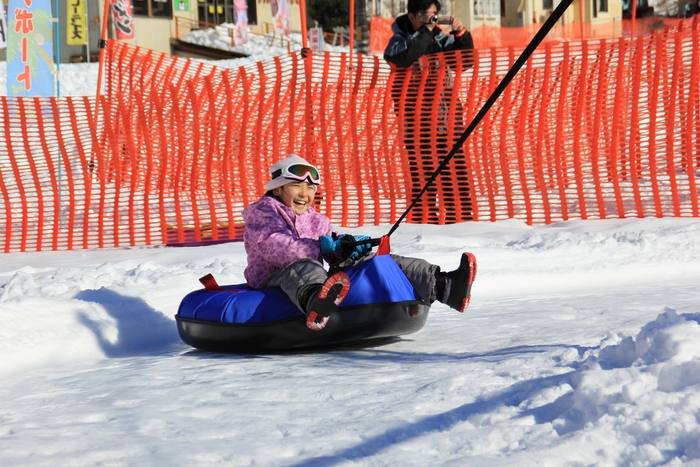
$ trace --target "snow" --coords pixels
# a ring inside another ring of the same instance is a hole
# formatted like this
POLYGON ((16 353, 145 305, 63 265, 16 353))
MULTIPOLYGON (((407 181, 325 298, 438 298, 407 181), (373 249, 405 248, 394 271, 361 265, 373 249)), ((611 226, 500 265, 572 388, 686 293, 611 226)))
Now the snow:
MULTIPOLYGON (((247 43, 239 45, 231 45, 231 34, 235 25, 228 23, 224 23, 215 27, 202 30, 195 30, 181 37, 182 41, 194 44, 222 50, 230 51, 256 57, 282 55, 287 54, 289 50, 293 51, 302 49, 303 40, 301 33, 293 33, 288 37, 282 37, 272 32, 264 35, 251 33, 247 35, 247 43)), ((322 50, 348 52, 349 46, 334 46, 324 42, 322 50)))
MULTIPOLYGON (((424 330, 402 338, 323 351, 267 355, 234 355, 200 352, 179 340, 173 317, 184 294, 199 288, 198 278, 211 272, 221 284, 242 283, 246 257, 241 242, 188 248, 160 247, 3 254, 0 269, 0 460, 2 467, 126 465, 173 466, 495 466, 655 466, 700 465, 700 219, 574 220, 547 226, 528 226, 517 220, 437 226, 403 224, 392 236, 392 253, 424 258, 449 270, 457 266, 461 251, 473 251, 480 264, 469 310, 463 315, 436 302, 424 330)), ((62 65, 63 88, 76 95, 94 93, 96 64, 62 65)), ((377 237, 388 232, 389 225, 339 230, 377 237)))
MULTIPOLYGON (((432 226, 403 225, 392 237, 393 253, 424 258, 449 270, 457 266, 461 250, 475 253, 480 264, 470 309, 462 315, 436 302, 424 330, 396 340, 325 351, 270 355, 227 355, 197 351, 179 341, 173 317, 183 295, 199 287, 197 278, 212 272, 220 283, 242 283, 246 258, 242 243, 186 248, 159 247, 85 251, 5 254, 0 269, 0 381, 0 464, 4 466, 67 465, 264 465, 268 466, 485 465, 700 465, 700 292, 696 286, 700 267, 700 219, 644 219, 640 220, 576 221, 532 228, 518 221, 432 226)), ((341 230, 378 236, 388 232, 386 226, 341 230)))

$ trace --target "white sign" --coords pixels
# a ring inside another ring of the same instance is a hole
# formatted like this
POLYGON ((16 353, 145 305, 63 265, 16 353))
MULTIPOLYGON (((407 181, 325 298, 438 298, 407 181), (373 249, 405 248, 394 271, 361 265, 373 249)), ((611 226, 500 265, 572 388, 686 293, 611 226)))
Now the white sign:
POLYGON ((309 48, 316 51, 322 51, 324 42, 323 31, 319 26, 314 28, 310 28, 308 32, 309 48))

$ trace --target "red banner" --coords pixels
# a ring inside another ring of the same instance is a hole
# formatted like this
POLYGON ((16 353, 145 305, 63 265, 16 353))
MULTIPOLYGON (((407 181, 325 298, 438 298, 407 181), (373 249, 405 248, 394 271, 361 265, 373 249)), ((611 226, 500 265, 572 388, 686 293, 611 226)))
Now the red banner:
POLYGON ((117 40, 134 39, 135 35, 134 28, 133 14, 131 0, 112 0, 112 8, 117 40))

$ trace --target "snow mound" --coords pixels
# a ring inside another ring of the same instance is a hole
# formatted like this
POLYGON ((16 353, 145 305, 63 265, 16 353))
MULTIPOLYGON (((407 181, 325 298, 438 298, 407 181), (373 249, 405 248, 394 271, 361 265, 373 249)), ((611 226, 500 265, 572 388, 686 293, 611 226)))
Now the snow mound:
POLYGON ((700 314, 680 315, 671 309, 666 309, 657 319, 645 325, 635 337, 624 337, 611 333, 602 341, 600 349, 589 352, 580 368, 563 381, 560 386, 572 389, 551 403, 549 409, 558 408, 558 413, 551 424, 560 436, 579 430, 587 431, 606 426, 605 431, 618 438, 627 436, 638 441, 618 455, 622 465, 646 465, 666 459, 670 451, 678 462, 700 459, 700 392, 700 314))

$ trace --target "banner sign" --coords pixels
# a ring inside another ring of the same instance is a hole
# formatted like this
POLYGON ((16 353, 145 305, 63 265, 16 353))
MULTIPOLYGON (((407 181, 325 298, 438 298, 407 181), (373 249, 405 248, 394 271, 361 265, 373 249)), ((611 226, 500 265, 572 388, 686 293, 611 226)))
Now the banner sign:
POLYGON ((40 96, 51 97, 55 95, 55 90, 52 31, 52 17, 51 0, 10 0, 9 5, 7 52, 7 96, 40 96))
POLYGON ((131 0, 112 0, 112 8, 117 40, 134 39, 135 36, 134 31, 133 16, 131 0))
POLYGON ((234 32, 234 45, 242 45, 248 43, 248 35, 247 0, 234 0, 234 21, 235 25, 234 32))
POLYGON ((7 25, 5 11, 6 8, 4 4, 0 4, 0 49, 6 49, 7 45, 7 25))
POLYGON ((67 0, 67 11, 68 15, 67 30, 67 45, 87 45, 87 19, 86 0, 67 0))
POLYGON ((287 36, 291 35, 291 28, 289 16, 288 0, 271 0, 271 4, 274 28, 276 34, 283 36, 287 36))

